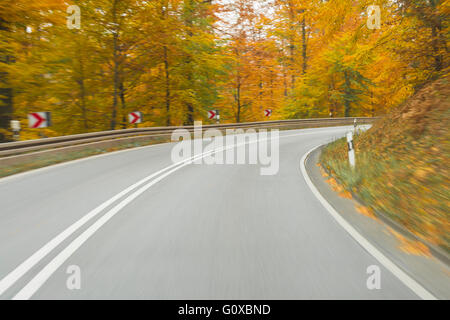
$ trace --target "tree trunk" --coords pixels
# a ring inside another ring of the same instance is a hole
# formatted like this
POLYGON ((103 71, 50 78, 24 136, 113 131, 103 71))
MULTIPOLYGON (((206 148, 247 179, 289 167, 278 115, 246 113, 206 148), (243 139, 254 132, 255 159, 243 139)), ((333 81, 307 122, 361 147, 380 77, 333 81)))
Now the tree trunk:
MULTIPOLYGON (((193 10, 194 0, 187 0, 188 4, 185 21, 185 24, 187 28, 187 41, 192 41, 193 32, 192 34, 194 8, 193 10)), ((185 106, 186 104, 186 111, 187 111, 185 119, 184 125, 194 125, 194 107, 191 101, 186 101, 185 106)), ((189 84, 189 88, 192 88, 191 84, 193 79, 192 68, 192 60, 188 52, 185 62, 186 64, 187 82, 189 84)))
POLYGON ((440 49, 438 31, 439 26, 435 25, 433 25, 431 29, 432 33, 432 45, 434 53, 434 61, 435 59, 434 65, 435 71, 441 71, 443 66, 443 58, 441 52, 440 54, 440 49))
POLYGON ((111 120, 111 130, 114 130, 116 126, 117 111, 118 97, 119 76, 118 45, 118 37, 117 16, 117 1, 119 0, 114 0, 113 5, 113 10, 112 14, 113 18, 113 23, 115 27, 113 35, 113 93, 113 102, 111 120))
MULTIPOLYGON (((166 44, 164 44, 163 49, 164 76, 165 80, 165 100, 166 122, 166 126, 171 126, 171 113, 170 115, 171 107, 171 100, 170 79, 170 75, 168 55, 168 48, 166 44)), ((166 20, 168 15, 168 1, 164 1, 162 6, 161 15, 163 20, 166 20)))
POLYGON ((127 116, 125 98, 125 91, 124 86, 123 79, 120 80, 119 88, 120 98, 122 109, 122 128, 125 129, 126 129, 127 125, 127 116))
MULTIPOLYGON (((303 14, 302 25, 302 50, 303 64, 302 73, 305 74, 307 69, 307 52, 306 33, 306 26, 305 17, 303 14)), ((304 11, 305 10, 301 11, 304 12, 304 11)))
POLYGON ((237 83, 235 99, 237 104, 236 121, 236 123, 239 123, 240 121, 241 107, 242 109, 241 100, 241 81, 239 73, 238 74, 237 79, 237 83))
POLYGON ((350 90, 350 79, 347 71, 344 71, 345 87, 344 91, 345 93, 344 104, 345 102, 345 112, 344 116, 346 117, 350 117, 350 101, 349 97, 351 93, 350 90))
POLYGON ((287 79, 287 75, 286 66, 283 66, 283 80, 284 96, 287 97, 288 95, 288 90, 287 79))
MULTIPOLYGON (((6 72, 0 72, 0 129, 9 130, 10 120, 12 120, 13 110, 13 90, 10 86, 9 79, 9 74, 6 72)), ((8 64, 13 62, 13 58, 7 54, 8 53, 2 50, 0 52, 0 61, 8 64)), ((4 31, 8 32, 9 30, 7 23, 0 16, 0 31, 4 31)), ((7 136, 0 131, 0 142, 4 142, 10 140, 7 136)))
POLYGON ((375 117, 375 108, 373 100, 373 93, 371 90, 371 116, 374 117, 375 117))
POLYGON ((442 21, 439 14, 437 7, 439 3, 439 0, 430 0, 429 4, 431 8, 431 15, 430 19, 432 38, 432 46, 434 54, 434 69, 439 72, 443 69, 444 65, 444 58, 441 51, 446 50, 446 41, 443 37, 442 28, 442 21))
POLYGON ((171 126, 170 103, 170 98, 171 94, 170 89, 170 75, 169 70, 168 55, 167 48, 165 45, 163 49, 164 51, 164 60, 165 80, 165 97, 166 117, 166 126, 171 126))
MULTIPOLYGON (((191 101, 190 102, 189 100, 185 102, 186 108, 186 115, 184 123, 184 125, 193 125, 194 123, 194 116, 193 118, 194 111, 194 107, 191 101)), ((190 70, 191 66, 191 58, 188 56, 186 60, 187 69, 187 84, 191 84, 193 76, 192 75, 192 71, 190 70)), ((190 99, 190 97, 187 98, 190 99)))
POLYGON ((296 78, 295 73, 295 33, 296 31, 294 26, 295 24, 295 19, 294 6, 291 0, 288 2, 289 8, 288 7, 289 13, 290 34, 289 38, 290 43, 289 45, 290 57, 290 61, 291 83, 291 90, 294 90, 296 78))
POLYGON ((80 80, 79 78, 80 96, 81 106, 82 112, 82 116, 83 126, 85 130, 88 130, 89 128, 87 115, 86 100, 86 92, 84 80, 84 75, 82 74, 80 80))
POLYGON ((274 73, 272 69, 270 71, 270 99, 271 103, 270 107, 272 107, 274 104, 274 73))
POLYGON ((263 108, 263 83, 261 67, 260 62, 258 62, 258 72, 259 76, 258 83, 258 98, 259 110, 262 110, 263 108))
MULTIPOLYGON (((85 131, 88 130, 88 120, 87 116, 86 99, 85 77, 84 70, 85 70, 84 65, 83 56, 81 50, 78 50, 77 54, 78 56, 79 71, 79 75, 76 81, 78 84, 80 92, 79 93, 80 106, 82 114, 82 117, 83 127, 85 131)), ((82 47, 80 43, 78 44, 80 49, 82 47)))

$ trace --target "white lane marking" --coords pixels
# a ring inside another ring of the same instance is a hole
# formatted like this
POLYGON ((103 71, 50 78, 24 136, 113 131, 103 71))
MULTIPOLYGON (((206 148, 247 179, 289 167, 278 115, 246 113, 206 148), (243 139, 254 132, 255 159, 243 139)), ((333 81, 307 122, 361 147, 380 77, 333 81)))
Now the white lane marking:
POLYGON ((331 215, 339 224, 343 228, 368 252, 382 264, 387 269, 418 296, 422 299, 427 300, 436 300, 438 299, 429 292, 417 282, 409 276, 393 262, 383 254, 348 223, 329 203, 319 192, 312 182, 306 170, 305 162, 309 154, 321 146, 319 145, 307 152, 302 158, 300 162, 301 171, 306 182, 312 192, 331 215))
MULTIPOLYGON (((107 207, 125 195, 159 174, 186 162, 189 163, 195 160, 199 157, 204 157, 213 152, 220 152, 230 148, 238 147, 238 145, 233 145, 222 150, 216 149, 193 157, 184 161, 182 161, 167 167, 145 178, 129 187, 112 198, 108 200, 84 216, 53 239, 36 252, 30 257, 0 281, 0 295, 8 289, 41 260, 49 253, 77 230, 102 211, 107 207)), ((300 133, 287 135, 281 135, 280 138, 284 138, 312 134, 316 134, 319 132, 304 132, 300 133)), ((340 131, 348 129, 345 127, 333 127, 332 129, 322 130, 319 133, 340 131)), ((257 142, 257 140, 245 142, 244 144, 257 142)), ((171 173, 175 171, 177 170, 172 170, 171 173)))
POLYGON ((190 163, 186 163, 169 171, 148 183, 127 197, 101 217, 85 231, 73 241, 48 264, 23 288, 13 297, 13 300, 26 300, 30 298, 64 262, 100 228, 123 208, 152 186, 174 172, 189 164, 190 163))
MULTIPOLYGON (((148 183, 127 197, 101 217, 93 224, 72 242, 48 264, 24 287, 11 299, 14 300, 29 300, 34 294, 48 279, 61 265, 99 229, 108 221, 113 217, 123 208, 152 186, 171 174, 190 164, 197 159, 206 157, 210 153, 222 152, 228 149, 237 147, 238 146, 256 142, 259 140, 253 140, 245 143, 237 144, 224 148, 219 148, 202 154, 169 171, 148 183)), ((264 139, 261 141, 270 140, 268 139, 264 139)))
POLYGON ((188 159, 162 169, 148 176, 125 189, 89 212, 80 219, 71 225, 59 234, 12 271, 0 281, 0 295, 4 293, 8 289, 19 279, 50 252, 76 231, 90 220, 96 216, 106 208, 125 195, 158 175, 187 161, 192 159, 188 159))

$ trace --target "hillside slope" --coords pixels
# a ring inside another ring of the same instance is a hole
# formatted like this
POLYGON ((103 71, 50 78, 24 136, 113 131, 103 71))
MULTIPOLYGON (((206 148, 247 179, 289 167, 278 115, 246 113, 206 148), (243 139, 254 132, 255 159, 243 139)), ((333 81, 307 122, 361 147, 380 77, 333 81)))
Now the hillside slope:
POLYGON ((401 106, 379 121, 370 130, 355 136, 356 168, 353 173, 348 164, 346 143, 343 139, 336 141, 325 148, 321 156, 321 164, 347 188, 356 194, 371 207, 386 214, 418 236, 450 252, 450 174, 449 170, 450 148, 450 78, 446 77, 425 86, 401 106))

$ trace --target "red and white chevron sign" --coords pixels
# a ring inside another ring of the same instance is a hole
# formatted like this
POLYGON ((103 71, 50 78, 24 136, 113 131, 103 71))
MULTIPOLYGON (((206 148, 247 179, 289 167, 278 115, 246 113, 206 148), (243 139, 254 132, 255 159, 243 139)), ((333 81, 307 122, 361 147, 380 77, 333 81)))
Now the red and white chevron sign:
POLYGON ((270 117, 272 114, 272 109, 267 109, 263 111, 265 112, 264 113, 266 117, 270 117))
POLYGON ((49 127, 51 124, 50 120, 51 116, 50 112, 34 112, 28 114, 29 126, 31 128, 42 128, 49 127))
POLYGON ((216 110, 211 110, 209 111, 208 112, 208 119, 213 119, 217 117, 218 113, 216 110))
POLYGON ((132 112, 128 115, 129 121, 131 124, 135 124, 142 123, 143 117, 141 112, 135 111, 137 112, 132 112))

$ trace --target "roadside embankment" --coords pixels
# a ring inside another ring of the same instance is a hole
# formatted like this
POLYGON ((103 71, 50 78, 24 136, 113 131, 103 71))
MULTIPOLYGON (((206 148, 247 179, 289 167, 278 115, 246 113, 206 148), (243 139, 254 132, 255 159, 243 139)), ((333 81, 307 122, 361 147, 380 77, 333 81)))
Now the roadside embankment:
POLYGON ((337 140, 324 148, 320 157, 320 164, 348 190, 352 192, 373 209, 384 214, 417 236, 450 253, 450 145, 450 78, 447 77, 426 85, 401 106, 382 119, 376 122, 370 130, 358 134, 353 138, 356 152, 356 168, 352 170, 348 163, 347 145, 345 139, 337 140))

